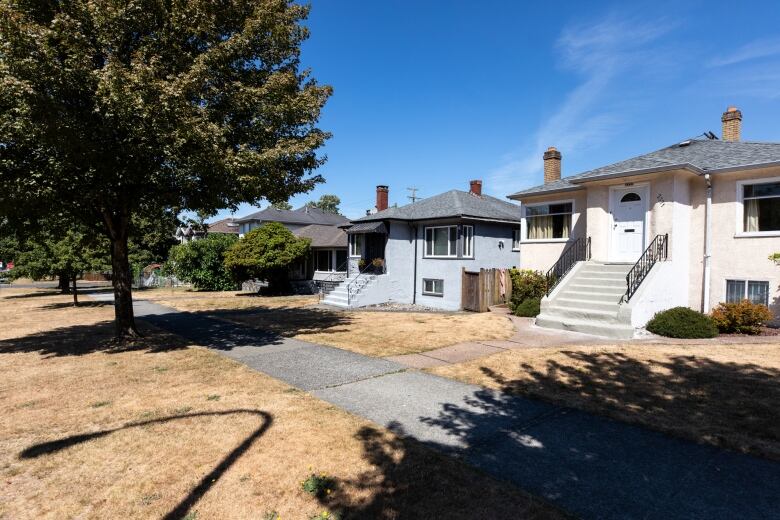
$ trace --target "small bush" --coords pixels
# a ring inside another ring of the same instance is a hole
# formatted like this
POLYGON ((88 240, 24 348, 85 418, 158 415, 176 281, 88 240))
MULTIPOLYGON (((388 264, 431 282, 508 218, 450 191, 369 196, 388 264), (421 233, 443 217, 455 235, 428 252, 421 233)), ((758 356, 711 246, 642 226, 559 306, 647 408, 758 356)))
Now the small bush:
POLYGON ((762 325, 773 318, 772 314, 765 305, 757 304, 753 303, 748 300, 744 300, 737 303, 721 303, 713 311, 711 316, 719 330, 724 333, 758 334, 762 325))
POLYGON ((318 498, 322 498, 331 493, 335 485, 334 479, 324 474, 311 474, 308 478, 301 482, 302 489, 306 492, 318 498))
POLYGON ((516 306, 527 300, 536 298, 540 299, 546 295, 547 287, 547 282, 545 277, 540 271, 510 269, 510 277, 512 285, 512 305, 516 306))
POLYGON ((646 327, 649 332, 663 336, 677 338, 711 338, 718 336, 718 329, 711 317, 686 307, 676 307, 658 313, 648 323, 646 327))
POLYGON ((512 311, 516 316, 527 317, 536 317, 540 312, 540 298, 529 298, 512 307, 512 311))

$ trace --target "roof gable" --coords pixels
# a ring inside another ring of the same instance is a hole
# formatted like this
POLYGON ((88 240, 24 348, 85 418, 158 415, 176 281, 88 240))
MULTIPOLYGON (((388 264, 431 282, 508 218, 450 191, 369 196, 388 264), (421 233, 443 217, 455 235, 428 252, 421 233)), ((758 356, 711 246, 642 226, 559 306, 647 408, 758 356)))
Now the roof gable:
POLYGON ((520 206, 486 195, 475 195, 471 193, 458 190, 451 190, 441 194, 399 207, 393 207, 352 221, 357 222, 383 220, 401 220, 410 221, 457 217, 466 217, 517 222, 521 221, 520 206))
POLYGON ((253 221, 270 222, 278 222, 288 224, 299 224, 308 225, 312 224, 323 225, 339 225, 349 223, 348 219, 339 214, 326 212, 318 208, 303 206, 294 210, 283 210, 274 208, 270 206, 262 210, 236 220, 241 223, 253 221))

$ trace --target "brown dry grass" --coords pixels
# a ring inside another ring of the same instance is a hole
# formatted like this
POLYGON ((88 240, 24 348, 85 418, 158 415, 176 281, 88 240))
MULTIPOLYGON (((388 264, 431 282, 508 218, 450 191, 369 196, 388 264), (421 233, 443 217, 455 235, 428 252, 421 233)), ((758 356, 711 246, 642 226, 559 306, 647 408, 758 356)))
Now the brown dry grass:
POLYGON ((780 460, 780 422, 776 418, 780 406, 780 344, 720 345, 637 344, 633 345, 560 347, 513 350, 461 364, 434 368, 429 371, 440 375, 517 394, 529 395, 553 402, 598 413, 686 438, 752 453, 780 460))
POLYGON ((170 513, 197 512, 197 518, 260 518, 274 510, 286 519, 308 518, 324 509, 345 511, 352 518, 546 518, 562 516, 555 510, 513 488, 379 428, 290 387, 207 350, 187 345, 178 338, 146 327, 146 337, 128 349, 110 349, 103 340, 111 335, 110 306, 74 308, 56 305, 68 301, 68 296, 33 296, 10 299, 5 291, 0 298, 0 324, 13 323, 14 330, 3 328, 4 339, 0 341, 0 518, 158 518, 170 513), (300 490, 300 482, 313 471, 326 473, 336 480, 334 491, 319 501, 300 490))
POLYGON ((490 313, 428 313, 372 311, 368 312, 345 312, 328 310, 313 306, 317 301, 315 296, 267 297, 230 292, 202 293, 179 290, 171 295, 171 289, 160 289, 158 293, 145 291, 138 296, 146 299, 148 294, 157 303, 182 310, 206 312, 217 317, 247 325, 284 336, 335 347, 371 356, 382 357, 422 352, 462 342, 506 339, 515 332, 512 323, 507 317, 490 313))

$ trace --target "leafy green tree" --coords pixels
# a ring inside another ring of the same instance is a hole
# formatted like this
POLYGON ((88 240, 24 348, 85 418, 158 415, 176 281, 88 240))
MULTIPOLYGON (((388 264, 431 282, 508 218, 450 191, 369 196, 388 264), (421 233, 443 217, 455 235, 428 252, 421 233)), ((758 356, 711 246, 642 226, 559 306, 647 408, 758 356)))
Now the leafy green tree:
POLYGON ((73 305, 78 306, 77 278, 85 271, 100 271, 105 269, 108 264, 107 249, 104 238, 97 241, 87 233, 82 230, 69 229, 58 236, 46 236, 41 233, 27 239, 18 254, 12 274, 14 278, 26 277, 36 280, 54 276, 72 283, 73 305))
POLYGON ((288 211, 293 209, 293 207, 289 202, 285 201, 280 201, 275 203, 271 204, 271 208, 272 207, 279 210, 286 210, 288 211))
POLYGON ((289 290, 289 279, 288 274, 290 266, 307 255, 310 249, 310 240, 306 238, 299 238, 281 224, 276 222, 269 222, 250 231, 225 254, 225 265, 237 281, 244 281, 250 279, 266 280, 269 284, 269 291, 273 293, 282 293, 289 290))
POLYGON ((246 0, 167 2, 144 0, 72 0, 65 2, 0 1, 0 192, 0 217, 28 215, 39 221, 60 213, 109 238, 112 266, 117 338, 136 336, 132 305, 129 239, 134 238, 132 221, 137 215, 157 215, 162 211, 200 211, 211 214, 222 208, 236 209, 240 203, 278 202, 311 189, 323 179, 311 173, 326 159, 316 153, 330 135, 315 126, 332 88, 318 85, 307 71, 300 71, 299 49, 309 32, 302 24, 310 9, 291 0, 246 0))
POLYGON ((207 235, 202 239, 196 240, 174 246, 171 250, 165 271, 173 273, 180 280, 192 284, 196 289, 209 291, 230 290, 235 289, 236 285, 229 270, 224 266, 225 254, 238 240, 237 235, 216 233, 207 235))
POLYGON ((318 201, 311 201, 306 204, 310 207, 314 207, 323 210, 321 211, 337 214, 339 213, 340 198, 338 196, 330 194, 325 194, 320 197, 318 201))

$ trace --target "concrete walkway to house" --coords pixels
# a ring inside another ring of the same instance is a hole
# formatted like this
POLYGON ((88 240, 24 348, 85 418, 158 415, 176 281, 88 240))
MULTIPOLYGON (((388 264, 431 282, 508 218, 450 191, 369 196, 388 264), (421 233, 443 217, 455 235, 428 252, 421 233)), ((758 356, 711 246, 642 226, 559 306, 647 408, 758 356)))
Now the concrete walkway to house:
MULTIPOLYGON (((136 316, 310 393, 341 408, 456 457, 496 477, 544 498, 583 518, 645 518, 649 519, 772 518, 780 511, 780 463, 676 439, 652 431, 582 412, 505 394, 408 369, 399 363, 287 338, 211 318, 182 312, 145 301, 135 302, 136 316)), ((110 302, 111 294, 95 294, 94 298, 110 302)), ((430 485, 437 485, 434 474, 430 485)))

